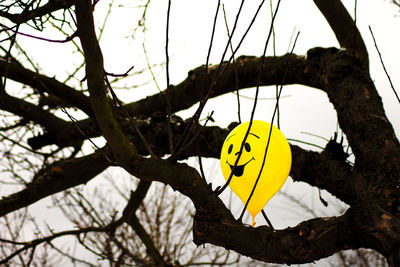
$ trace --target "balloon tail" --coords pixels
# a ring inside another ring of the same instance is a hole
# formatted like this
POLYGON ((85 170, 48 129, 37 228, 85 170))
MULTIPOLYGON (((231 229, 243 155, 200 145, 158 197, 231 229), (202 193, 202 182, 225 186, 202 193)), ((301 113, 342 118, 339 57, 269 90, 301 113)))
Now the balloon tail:
POLYGON ((256 224, 256 223, 253 216, 252 219, 252 226, 253 228, 256 224))

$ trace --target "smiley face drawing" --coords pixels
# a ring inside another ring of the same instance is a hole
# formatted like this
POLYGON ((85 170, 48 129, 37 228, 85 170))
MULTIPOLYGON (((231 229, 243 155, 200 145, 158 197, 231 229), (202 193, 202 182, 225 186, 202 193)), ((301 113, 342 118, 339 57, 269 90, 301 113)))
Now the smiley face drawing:
POLYGON ((254 192, 247 207, 248 212, 252 215, 253 221, 253 226, 255 225, 254 218, 264 207, 269 200, 278 192, 285 182, 289 174, 291 166, 291 152, 289 144, 285 137, 279 129, 272 125, 271 138, 268 137, 271 129, 271 124, 263 121, 254 120, 246 140, 244 140, 250 122, 246 122, 237 126, 226 138, 222 147, 220 161, 221 167, 225 180, 228 180, 232 173, 232 178, 229 184, 231 188, 242 201, 245 205, 249 197, 259 175, 260 177, 254 192), (235 163, 238 157, 242 141, 244 144, 242 152, 236 166, 235 163), (270 139, 266 156, 265 161, 264 160, 268 139, 270 139))

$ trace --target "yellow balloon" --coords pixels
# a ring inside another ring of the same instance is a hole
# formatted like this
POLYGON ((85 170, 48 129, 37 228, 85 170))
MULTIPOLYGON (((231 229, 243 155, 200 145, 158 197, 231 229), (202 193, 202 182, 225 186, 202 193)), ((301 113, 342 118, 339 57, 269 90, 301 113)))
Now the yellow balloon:
POLYGON ((251 214, 253 221, 252 227, 255 223, 254 218, 264 207, 269 200, 278 192, 285 182, 289 174, 291 166, 291 151, 287 140, 280 130, 272 125, 272 130, 264 165, 263 162, 269 136, 271 124, 263 121, 253 120, 248 136, 245 141, 242 152, 236 167, 234 167, 240 150, 241 145, 244 140, 250 122, 246 122, 237 126, 226 138, 222 147, 220 161, 223 174, 227 181, 232 173, 232 178, 229 184, 233 191, 237 194, 244 204, 247 202, 261 170, 261 174, 253 194, 247 207, 248 212, 251 214))

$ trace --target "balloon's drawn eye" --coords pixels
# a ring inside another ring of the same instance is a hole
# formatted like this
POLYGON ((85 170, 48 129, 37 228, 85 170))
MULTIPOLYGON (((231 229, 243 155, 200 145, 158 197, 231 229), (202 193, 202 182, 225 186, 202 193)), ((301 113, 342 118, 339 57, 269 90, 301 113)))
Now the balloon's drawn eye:
POLYGON ((233 148, 233 144, 231 144, 228 149, 228 154, 230 154, 231 153, 233 148))
POLYGON ((245 150, 248 152, 252 151, 251 150, 250 144, 249 143, 245 143, 245 150))

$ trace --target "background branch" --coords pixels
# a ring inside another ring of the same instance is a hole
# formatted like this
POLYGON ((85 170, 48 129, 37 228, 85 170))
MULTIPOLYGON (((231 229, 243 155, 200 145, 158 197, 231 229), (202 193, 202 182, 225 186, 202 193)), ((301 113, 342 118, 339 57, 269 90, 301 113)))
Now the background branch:
POLYGON ((28 21, 46 16, 57 10, 70 8, 76 2, 73 0, 56 0, 52 1, 49 1, 44 5, 31 10, 25 10, 22 12, 18 14, 9 13, 4 11, 0 11, 0 16, 1 16, 8 19, 16 24, 20 24, 28 22, 28 21))
POLYGON ((98 151, 85 157, 63 160, 51 164, 40 171, 36 174, 31 183, 28 184, 26 188, 18 192, 2 198, 0 201, 0 216, 7 214, 20 208, 28 206, 43 198, 75 186, 86 183, 107 168, 110 164, 104 155, 108 153, 107 151, 98 151))

